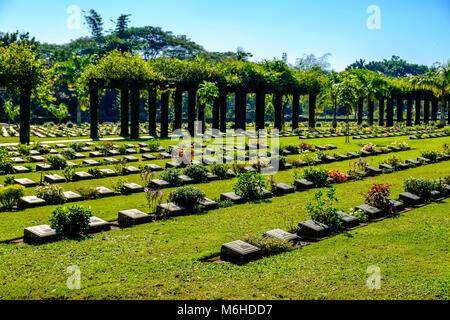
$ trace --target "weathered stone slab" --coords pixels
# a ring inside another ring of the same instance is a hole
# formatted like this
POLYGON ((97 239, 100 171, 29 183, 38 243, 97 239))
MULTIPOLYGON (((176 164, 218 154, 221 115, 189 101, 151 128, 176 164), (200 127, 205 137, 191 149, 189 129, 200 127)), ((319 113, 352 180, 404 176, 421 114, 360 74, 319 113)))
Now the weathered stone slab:
POLYGON ((12 157, 14 158, 10 158, 11 162, 19 164, 21 163, 25 163, 25 160, 21 159, 23 158, 16 157, 12 157))
POLYGON ((399 200, 403 202, 406 205, 418 205, 423 203, 424 202, 422 198, 416 195, 409 192, 404 192, 399 195, 399 200))
POLYGON ((326 155, 322 160, 326 163, 330 163, 336 161, 336 158, 332 157, 333 156, 326 155))
POLYGON ((24 242, 28 244, 41 244, 59 240, 61 237, 59 233, 48 225, 42 225, 38 226, 29 227, 24 229, 24 242))
POLYGON ((382 174, 382 170, 378 168, 372 166, 368 166, 367 168, 366 166, 366 171, 370 176, 374 176, 382 174))
POLYGON ((311 241, 317 241, 331 234, 331 232, 330 228, 326 225, 316 221, 310 220, 306 220, 308 221, 301 222, 298 224, 299 228, 297 232, 297 235, 302 239, 308 240, 311 241))
POLYGON ((297 190, 298 191, 307 190, 313 188, 314 188, 314 183, 309 181, 305 179, 296 179, 294 183, 297 190))
POLYGON ((383 212, 381 209, 370 206, 366 204, 364 204, 359 206, 358 206, 354 209, 357 210, 361 210, 365 212, 369 217, 371 219, 379 218, 379 217, 383 216, 383 212))
POLYGON ((159 154, 159 157, 165 159, 170 159, 172 157, 171 154, 170 154, 166 152, 163 152, 159 154))
POLYGON ((397 164, 397 168, 400 170, 405 170, 409 168, 408 164, 400 162, 400 163, 397 164))
POLYGON ((402 202, 391 199, 389 199, 389 200, 392 205, 393 211, 396 212, 402 211, 405 207, 404 203, 402 202))
POLYGON ((30 172, 31 170, 29 168, 22 166, 13 166, 13 171, 14 169, 15 173, 21 174, 30 172))
POLYGON ((51 174, 53 175, 45 175, 44 177, 44 181, 49 183, 54 184, 62 183, 66 182, 65 178, 61 176, 56 174, 51 174))
POLYGON ((245 201, 243 197, 240 196, 233 192, 229 192, 227 193, 223 193, 220 195, 220 199, 223 201, 228 200, 236 204, 242 203, 245 201))
POLYGON ((294 187, 291 186, 283 183, 277 183, 272 186, 272 192, 276 195, 283 195, 288 194, 296 192, 295 191, 294 187))
POLYGON ((355 227, 359 225, 359 221, 356 217, 343 212, 338 211, 337 213, 341 219, 342 223, 345 228, 351 228, 355 227))
POLYGON ((89 227, 89 232, 94 233, 111 230, 110 229, 111 227, 109 222, 107 222, 97 217, 93 216, 90 218, 89 227))
POLYGON ((126 162, 138 162, 139 160, 137 157, 133 156, 126 156, 125 155, 124 160, 126 160, 126 162))
POLYGON ((124 184, 124 192, 128 194, 134 193, 143 192, 144 188, 144 187, 138 184, 134 183, 128 183, 124 184))
POLYGON ((155 164, 149 164, 145 165, 145 168, 151 171, 161 171, 164 169, 160 166, 155 164))
POLYGON ((102 153, 97 151, 92 151, 94 152, 90 152, 89 155, 91 157, 100 157, 104 155, 102 153))
POLYGON ((44 157, 40 156, 30 156, 30 161, 33 162, 45 162, 46 159, 44 157))
POLYGON ((209 181, 214 181, 219 179, 220 178, 216 175, 211 173, 207 173, 207 177, 209 181))
POLYGON ((30 179, 26 178, 17 178, 19 179, 14 179, 14 183, 17 184, 21 185, 27 188, 34 187, 38 185, 38 183, 30 179))
POLYGON ((73 178, 76 181, 87 180, 95 178, 90 174, 86 172, 80 171, 79 172, 75 172, 73 178))
POLYGON ((298 235, 287 232, 281 229, 274 229, 266 232, 264 232, 264 236, 270 237, 291 242, 296 243, 300 240, 300 237, 298 235))
POLYGON ((373 153, 363 150, 359 151, 362 153, 360 154, 362 157, 371 156, 372 154, 373 153))
POLYGON ((219 204, 215 201, 207 198, 205 198, 201 200, 200 199, 199 204, 204 207, 205 210, 214 210, 219 208, 219 204))
POLYGON ((111 164, 118 163, 119 161, 118 159, 112 158, 108 157, 110 158, 105 158, 103 159, 104 161, 109 163, 111 164))
POLYGON ((123 168, 123 173, 126 174, 138 174, 142 171, 141 170, 133 166, 128 166, 123 168))
POLYGON ((36 207, 43 206, 46 204, 45 200, 42 199, 35 196, 25 196, 21 198, 19 203, 19 207, 24 208, 32 208, 36 207))
POLYGON ((407 159, 405 162, 408 164, 409 163, 413 164, 417 166, 421 164, 419 161, 412 159, 407 159))
POLYGON ((92 150, 92 148, 86 146, 86 147, 81 148, 81 151, 84 152, 91 152, 92 150))
POLYGON ((63 193, 68 203, 69 202, 74 202, 81 201, 83 200, 82 196, 74 192, 70 191, 65 191, 63 193))
POLYGON ((85 165, 92 166, 96 166, 100 164, 98 161, 90 159, 86 159, 88 160, 84 160, 82 163, 85 165))
POLYGON ((98 171, 102 172, 103 175, 107 177, 117 176, 118 174, 114 170, 110 169, 101 169, 98 171))
POLYGON ((98 193, 101 198, 114 196, 114 191, 102 186, 101 186, 94 188, 96 189, 98 193))
POLYGON ((170 183, 164 180, 160 179, 154 179, 149 182, 149 186, 154 189, 159 189, 168 188, 170 187, 170 183))
POLYGON ((326 148, 320 145, 316 145, 315 148, 322 151, 326 150, 326 148))
POLYGON ((150 161, 158 159, 156 157, 156 156, 149 154, 146 154, 142 155, 142 158, 146 160, 144 161, 150 161))
POLYGON ((118 222, 121 227, 129 227, 140 224, 150 222, 151 220, 151 216, 136 209, 130 209, 132 210, 128 210, 120 211, 118 215, 118 222))
POLYGON ((203 163, 203 164, 207 165, 211 165, 216 163, 218 162, 214 159, 209 157, 203 157, 202 161, 203 163))
POLYGON ((185 208, 181 206, 176 205, 175 203, 169 202, 170 203, 159 204, 157 207, 157 212, 159 216, 173 217, 183 215, 187 213, 185 208))
POLYGON ((391 166, 387 164, 381 164, 379 165, 380 169, 392 170, 395 169, 391 166))
POLYGON ((348 152, 347 154, 349 158, 357 158, 361 156, 357 153, 353 152, 348 152))
POLYGON ((223 244, 221 248, 221 260, 226 261, 237 263, 243 263, 254 260, 260 258, 262 254, 261 249, 258 248, 241 240, 235 241, 223 244))
POLYGON ((431 160, 427 158, 423 157, 418 157, 417 160, 418 161, 422 163, 426 163, 427 164, 431 163, 431 160))
POLYGON ((40 164, 36 164, 36 171, 48 171, 53 170, 53 167, 50 165, 46 163, 38 163, 40 164))
POLYGON ((184 164, 180 162, 176 161, 169 161, 171 162, 166 162, 165 167, 168 168, 180 168, 184 167, 184 164))
POLYGON ((120 155, 120 152, 116 150, 112 149, 114 150, 110 150, 108 151, 108 155, 112 156, 116 156, 120 155))
POLYGON ((195 183, 195 180, 192 178, 186 175, 181 175, 178 177, 182 180, 183 184, 191 184, 195 183))

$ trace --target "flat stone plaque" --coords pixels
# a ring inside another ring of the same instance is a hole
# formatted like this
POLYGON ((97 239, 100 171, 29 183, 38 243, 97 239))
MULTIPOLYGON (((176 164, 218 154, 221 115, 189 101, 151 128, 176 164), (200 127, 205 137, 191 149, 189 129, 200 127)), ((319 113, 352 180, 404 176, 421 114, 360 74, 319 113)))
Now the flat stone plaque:
POLYGON ((45 158, 41 156, 30 156, 30 161, 33 162, 44 162, 45 160, 45 158))
POLYGON ((107 222, 97 217, 93 216, 90 218, 89 227, 89 232, 95 233, 99 232, 106 231, 110 230, 111 227, 109 222, 107 222))
POLYGON ((221 248, 221 260, 233 262, 238 263, 243 263, 260 258, 262 254, 261 249, 254 246, 241 240, 237 240, 232 242, 223 244, 221 248))
POLYGON ((191 184, 195 183, 195 180, 192 178, 186 175, 181 175, 178 177, 182 180, 183 184, 191 184))
POLYGON ((274 229, 263 233, 265 234, 263 235, 281 240, 290 241, 294 243, 298 242, 300 239, 300 237, 298 235, 287 232, 281 229, 274 229))
POLYGON ((142 171, 141 170, 133 166, 128 166, 123 168, 123 173, 126 174, 138 174, 142 171))
POLYGON ((416 195, 409 192, 404 192, 399 195, 399 200, 403 202, 406 205, 418 205, 423 203, 423 199, 420 197, 416 195))
POLYGON ((21 159, 23 158, 14 157, 9 159, 12 161, 10 162, 17 163, 25 163, 25 160, 21 159))
POLYGON ((316 221, 310 220, 306 220, 308 221, 301 222, 298 224, 299 228, 297 232, 298 236, 303 239, 307 240, 316 241, 331 234, 331 232, 330 228, 326 225, 316 221))
POLYGON ((235 193, 233 192, 229 192, 227 193, 223 193, 220 195, 220 199, 223 201, 227 200, 232 201, 232 202, 237 204, 242 203, 244 202, 244 198, 243 198, 235 193))
POLYGON ((132 210, 128 210, 120 211, 118 214, 118 222, 121 227, 128 227, 144 223, 150 222, 151 220, 151 216, 136 209, 130 209, 132 210))
POLYGON ((46 204, 45 200, 39 198, 35 196, 25 196, 20 199, 20 203, 19 206, 23 208, 32 208, 36 207, 43 206, 46 204))
POLYGON ((53 167, 50 165, 46 163, 38 163, 40 164, 36 164, 36 171, 48 171, 53 170, 53 167))
POLYGON ((95 166, 101 164, 98 161, 90 159, 86 159, 88 160, 84 160, 83 163, 84 164, 90 166, 95 166))
POLYGON ((48 225, 42 225, 38 226, 29 227, 24 229, 24 242, 30 244, 41 244, 51 242, 60 239, 60 235, 57 231, 53 229, 48 225))
POLYGON ((51 174, 53 175, 45 175, 44 177, 44 181, 49 183, 54 184, 62 183, 66 182, 65 178, 61 176, 56 174, 51 174))
POLYGON ((408 164, 409 163, 413 164, 417 166, 418 165, 420 165, 420 162, 416 160, 412 159, 407 159, 405 162, 408 164))
POLYGON ((112 164, 120 162, 118 161, 120 160, 113 158, 104 158, 103 160, 106 162, 108 162, 112 164))
POLYGON ((74 176, 74 180, 78 181, 82 180, 86 180, 93 179, 93 176, 87 172, 79 171, 80 172, 75 172, 74 176))
POLYGON ((405 207, 404 203, 402 202, 391 199, 389 199, 389 200, 393 207, 394 212, 398 212, 403 210, 405 207))
POLYGON ((140 160, 136 157, 132 156, 125 156, 124 159, 125 160, 128 162, 137 162, 140 160))
POLYGON ((155 160, 157 159, 156 156, 149 154, 145 154, 141 156, 143 157, 142 158, 146 160, 147 161, 155 160))
POLYGON ((149 182, 149 186, 152 188, 157 189, 169 188, 170 187, 170 183, 164 180, 160 179, 154 179, 149 182))
POLYGON ((116 150, 109 150, 108 153, 108 155, 112 156, 116 156, 120 155, 120 152, 116 150))
POLYGON ((30 179, 26 178, 21 178, 19 179, 14 179, 14 181, 15 183, 23 186, 27 188, 32 187, 34 187, 38 185, 39 184, 30 179))
POLYGON ((163 152, 159 154, 160 157, 164 159, 170 159, 172 157, 171 154, 170 154, 166 152, 163 152))
POLYGON ((124 184, 124 187, 125 193, 130 193, 128 194, 134 193, 143 192, 144 188, 144 187, 138 184, 134 183, 126 183, 128 184, 124 184))
POLYGON ((391 166, 387 164, 381 164, 379 165, 380 169, 392 170, 395 169, 391 166))
POLYGON ((117 172, 113 171, 115 170, 109 169, 101 169, 98 171, 102 172, 102 174, 108 177, 117 176, 117 172))
POLYGON ((294 187, 291 186, 283 183, 278 183, 273 185, 273 193, 277 195, 283 195, 288 194, 296 192, 295 191, 294 187))
POLYGON ((70 191, 66 191, 62 193, 64 194, 64 195, 67 200, 67 202, 74 202, 81 201, 83 200, 82 196, 74 192, 70 191))
POLYGON ((99 195, 101 198, 114 196, 114 191, 111 190, 111 189, 101 186, 94 188, 98 191, 99 195))
POLYGON ((354 209, 357 210, 361 210, 365 212, 369 217, 371 219, 379 218, 379 217, 383 216, 383 212, 381 209, 370 206, 366 204, 364 204, 359 206, 358 206, 354 209))
POLYGON ((155 164, 149 164, 145 165, 145 168, 151 171, 161 171, 164 169, 160 166, 155 164))
POLYGON ((355 227, 359 225, 359 221, 356 217, 343 212, 338 211, 337 213, 341 219, 343 224, 345 228, 351 228, 355 227))
POLYGON ((382 170, 378 168, 372 166, 368 166, 367 168, 366 166, 366 171, 369 175, 373 176, 382 174, 382 170))
POLYGON ((159 204, 157 207, 157 213, 160 215, 164 215, 169 217, 173 217, 182 215, 186 214, 186 210, 184 207, 176 205, 175 203, 169 202, 170 203, 159 204))
POLYGON ((294 183, 296 187, 297 191, 307 190, 310 189, 314 188, 314 183, 305 179, 296 179, 294 183))
POLYGON ((171 162, 166 162, 165 167, 168 168, 182 168, 183 166, 183 164, 179 162, 175 161, 169 161, 171 162))
POLYGON ((31 170, 29 168, 22 166, 13 166, 14 171, 19 174, 26 173, 30 172, 31 170))
POLYGON ((201 200, 200 199, 199 204, 204 207, 205 210, 214 210, 219 208, 219 204, 215 201, 207 198, 205 198, 201 200))
POLYGON ((86 158, 86 155, 85 155, 81 153, 75 153, 74 156, 76 159, 81 159, 86 158))
POLYGON ((94 152, 90 152, 89 155, 91 157, 100 157, 104 155, 102 153, 97 151, 92 151, 94 152))

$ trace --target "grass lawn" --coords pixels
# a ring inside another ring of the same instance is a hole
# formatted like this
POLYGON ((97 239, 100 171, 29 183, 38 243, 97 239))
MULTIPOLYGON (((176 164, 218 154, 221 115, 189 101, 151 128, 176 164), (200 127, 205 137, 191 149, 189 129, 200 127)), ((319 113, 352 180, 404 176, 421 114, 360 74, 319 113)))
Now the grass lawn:
MULTIPOLYGON (((221 244, 276 228, 288 229, 291 223, 306 220, 305 206, 317 190, 312 190, 256 203, 250 203, 217 210, 94 235, 82 241, 67 240, 40 246, 0 244, 0 299, 450 299, 450 247, 450 200, 432 204, 374 224, 286 253, 256 261, 243 266, 224 263, 201 262, 200 259, 219 252, 221 244), (381 269, 381 290, 370 290, 366 288, 367 269, 372 264, 381 269), (76 264, 81 270, 81 290, 68 290, 66 268, 76 264)), ((450 167, 448 161, 336 186, 339 206, 342 211, 363 203, 360 191, 366 191, 374 183, 392 183, 392 196, 395 200, 403 190, 402 181, 409 176, 434 178, 450 175, 450 167)), ((47 223, 51 211, 56 205, 10 213, 0 212, 0 242, 23 236, 23 227, 47 223)), ((115 220, 119 210, 135 208, 145 211, 146 205, 143 193, 82 202, 93 207, 94 215, 107 220, 115 220)), ((403 138, 379 138, 375 143, 380 146, 387 145, 396 140, 406 140, 413 150, 397 153, 401 159, 416 158, 422 150, 441 148, 444 143, 450 143, 449 138, 414 141, 403 138)), ((340 138, 306 140, 313 144, 335 144, 339 149, 326 152, 332 154, 358 150, 369 141, 352 141, 348 145, 340 138)), ((196 185, 210 198, 218 197, 221 193, 231 191, 235 179, 196 185)), ((109 186, 114 178, 64 184, 64 189, 74 191, 78 185, 109 186)), ((328 169, 347 171, 353 160, 323 165, 328 169)), ((293 175, 291 170, 277 173, 274 178, 278 182, 291 183, 293 175)), ((378 166, 378 162, 389 155, 381 155, 365 158, 372 165, 378 166)), ((281 143, 299 143, 298 137, 281 138, 281 143)), ((126 176, 130 182, 140 182, 138 175, 126 176)), ((39 173, 19 175, 38 180, 39 173)), ((163 147, 174 143, 169 140, 164 140, 163 147)), ((151 162, 162 165, 164 160, 151 162)))

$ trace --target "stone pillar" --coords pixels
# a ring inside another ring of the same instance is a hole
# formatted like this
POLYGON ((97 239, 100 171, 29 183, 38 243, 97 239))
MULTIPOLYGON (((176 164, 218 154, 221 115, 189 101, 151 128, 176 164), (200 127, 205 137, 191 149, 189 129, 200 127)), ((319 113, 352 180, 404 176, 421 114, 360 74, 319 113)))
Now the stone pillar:
POLYGON ((364 98, 359 98, 358 101, 357 119, 358 126, 359 125, 361 125, 363 121, 363 112, 364 102, 364 98))
POLYGON ((199 123, 201 123, 201 127, 198 127, 197 129, 197 133, 202 134, 205 132, 205 105, 203 104, 199 104, 198 107, 198 113, 197 118, 199 123))
POLYGON ((157 96, 156 89, 154 88, 149 88, 148 91, 148 117, 149 135, 154 136, 156 136, 156 118, 157 100, 157 96))
POLYGON ((130 135, 131 139, 139 139, 139 127, 140 123, 139 118, 140 94, 139 89, 135 88, 131 89, 130 101, 131 107, 131 130, 130 135))
POLYGON ((240 90, 236 92, 235 99, 235 129, 239 129, 246 130, 246 93, 240 90))
POLYGON ((411 97, 408 97, 407 100, 407 111, 406 126, 412 126, 412 107, 413 101, 411 97))
POLYGON ((431 120, 433 121, 437 121, 437 117, 438 107, 439 100, 438 99, 434 97, 432 100, 431 116, 431 120))
POLYGON ((262 91, 258 91, 260 92, 256 92, 255 110, 256 120, 256 131, 263 129, 264 129, 264 125, 265 105, 265 93, 262 91))
POLYGON ((293 94, 292 111, 292 129, 294 130, 298 128, 299 109, 299 100, 300 96, 298 92, 296 92, 293 94))
POLYGON ((129 137, 129 90, 127 89, 121 89, 121 96, 120 100, 121 112, 121 126, 120 135, 123 137, 129 137))
MULTIPOLYGON (((31 100, 31 89, 27 88, 23 88, 20 93, 20 103, 19 101, 20 107, 20 144, 30 144, 30 116, 31 112, 30 108, 31 100)), ((92 135, 92 117, 91 115, 91 133, 92 135)), ((92 115, 92 107, 93 107, 91 102, 91 113, 92 115)), ((98 106, 94 106, 95 111, 98 106)), ((90 89, 93 87, 91 85, 90 89)), ((91 100, 92 102, 92 95, 91 100)))
POLYGON ((174 92, 174 130, 179 129, 181 129, 182 125, 182 90, 181 90, 177 88, 174 92))
POLYGON ((427 124, 429 123, 430 111, 430 101, 429 99, 425 99, 424 102, 424 123, 427 124))
POLYGON ((403 98, 401 97, 397 97, 396 100, 396 114, 397 122, 399 123, 403 122, 403 98))
POLYGON ((392 98, 388 98, 387 100, 386 107, 386 127, 392 127, 393 125, 393 100, 392 98))
POLYGON ((310 94, 309 97, 309 119, 308 123, 310 128, 314 128, 315 126, 315 118, 316 100, 316 94, 310 94))
POLYGON ((421 100, 420 98, 416 98, 415 103, 415 125, 419 125, 420 124, 421 112, 421 100))
POLYGON ((196 89, 190 89, 188 93, 188 130, 190 134, 192 137, 194 136, 196 112, 196 89))
POLYGON ((212 128, 215 129, 219 129, 220 125, 220 101, 218 97, 214 99, 214 100, 212 108, 212 128))
POLYGON ((281 93, 277 93, 275 94, 274 95, 274 107, 275 119, 274 128, 275 128, 281 131, 282 127, 282 102, 283 96, 281 93))
POLYGON ((380 126, 383 126, 384 124, 384 110, 385 100, 383 99, 379 99, 379 116, 378 121, 380 126))
POLYGON ((226 132, 227 114, 227 93, 225 90, 221 90, 219 91, 220 111, 220 131, 225 133, 226 132))
POLYGON ((374 120, 374 101, 371 99, 369 99, 368 102, 368 122, 372 127, 374 120))
POLYGON ((161 95, 161 132, 160 136, 163 138, 167 138, 168 136, 168 113, 169 93, 164 91, 161 95))

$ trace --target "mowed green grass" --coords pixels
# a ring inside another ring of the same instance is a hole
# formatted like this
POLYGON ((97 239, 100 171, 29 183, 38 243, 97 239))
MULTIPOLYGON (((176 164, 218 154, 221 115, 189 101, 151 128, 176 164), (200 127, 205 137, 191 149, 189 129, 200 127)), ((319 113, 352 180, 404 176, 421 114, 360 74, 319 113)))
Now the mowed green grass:
MULTIPOLYGON (((200 259, 219 252, 222 243, 242 238, 247 235, 258 235, 272 228, 288 228, 293 221, 297 223, 308 218, 304 207, 317 190, 312 190, 272 199, 266 202, 244 204, 196 215, 186 216, 125 229, 94 235, 82 241, 68 240, 40 246, 0 244, 0 298, 5 299, 448 299, 450 282, 449 225, 450 200, 433 204, 403 214, 290 252, 256 261, 243 266, 220 263, 204 263, 200 259), (381 290, 370 290, 366 287, 367 269, 372 264, 381 269, 381 290), (70 265, 77 265, 81 271, 81 290, 69 290, 65 284, 70 275, 65 272, 70 265)), ((410 176, 436 177, 450 175, 450 167, 448 161, 337 186, 338 207, 345 211, 364 202, 359 192, 365 191, 374 183, 392 183, 392 197, 396 199, 403 190, 402 181, 410 176)), ((45 223, 56 205, 10 213, 0 213, 0 240, 7 240, 22 236, 24 227, 45 223)), ((92 206, 95 215, 108 220, 116 220, 118 210, 137 208, 145 211, 146 205, 143 194, 82 202, 92 206)), ((437 149, 449 141, 448 137, 423 141, 408 141, 413 150, 397 154, 403 159, 417 157, 422 149, 437 149)), ((211 198, 218 197, 221 193, 231 191, 234 179, 197 185, 211 198)), ((355 151, 370 140, 344 144, 344 138, 308 140, 308 143, 320 144, 333 143, 341 149, 328 153, 355 151)), ((77 184, 108 185, 108 178, 64 185, 66 190, 74 190, 77 184)), ((275 181, 290 183, 293 177, 292 170, 277 173, 275 181)), ((324 166, 346 171, 352 162, 344 161, 324 166)), ((376 165, 385 155, 366 158, 370 163, 376 165)), ((376 145, 388 144, 396 139, 376 139, 376 145)), ((282 143, 289 142, 298 143, 299 138, 282 138, 282 143)), ((136 175, 127 177, 131 181, 140 182, 136 175)))

